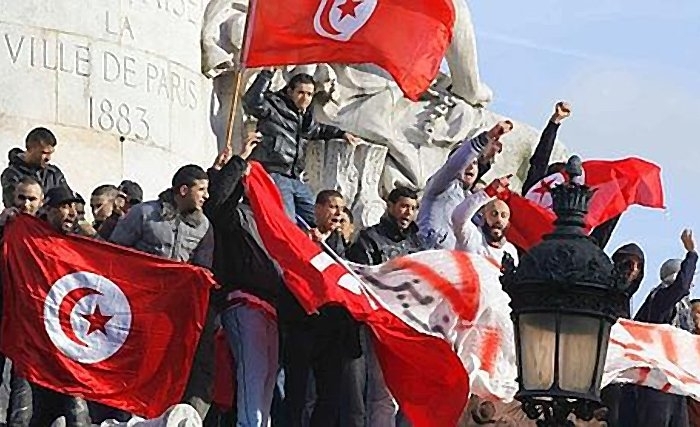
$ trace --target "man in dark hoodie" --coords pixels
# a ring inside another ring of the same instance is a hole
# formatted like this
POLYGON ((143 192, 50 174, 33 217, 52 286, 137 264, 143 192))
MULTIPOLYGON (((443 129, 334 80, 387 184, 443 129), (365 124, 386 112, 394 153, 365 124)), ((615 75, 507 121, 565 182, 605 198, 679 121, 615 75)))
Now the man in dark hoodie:
MULTIPOLYGON (((663 264, 660 274, 661 284, 651 291, 635 316, 634 320, 642 322, 658 324, 667 324, 687 330, 691 328, 692 318, 688 297, 690 292, 698 258, 695 247, 692 231, 684 230, 680 238, 686 251, 685 259, 670 259, 663 264)), ((632 385, 623 395, 623 403, 624 411, 621 415, 620 419, 622 427, 685 427, 689 426, 686 397, 669 393, 643 386, 632 385)))
POLYGON ((315 91, 315 82, 312 76, 303 73, 295 75, 283 90, 276 92, 268 91, 274 74, 274 68, 261 71, 243 98, 243 106, 246 112, 258 120, 257 130, 262 136, 260 143, 252 155, 252 159, 259 161, 274 180, 282 195, 286 211, 294 221, 297 214, 308 224, 314 224, 314 197, 307 184, 301 181, 300 177, 305 168, 305 149, 309 140, 320 140, 343 139, 352 143, 360 142, 357 137, 336 127, 319 123, 314 117, 310 107, 315 91))
POLYGON ((59 168, 49 163, 57 145, 57 140, 51 131, 42 127, 31 130, 25 140, 26 152, 16 147, 8 152, 9 164, 0 177, 3 193, 3 202, 5 207, 13 206, 14 189, 17 183, 26 176, 32 177, 40 183, 45 193, 53 188, 61 186, 68 187, 63 174, 59 168))
MULTIPOLYGON (((202 210, 208 196, 209 176, 200 166, 188 165, 179 169, 172 178, 172 186, 161 194, 158 200, 142 203, 134 207, 119 221, 110 236, 110 241, 119 245, 183 262, 187 262, 207 268, 211 268, 214 248, 214 233, 209 221, 202 210)), ((195 408, 203 420, 211 403, 213 391, 214 333, 214 310, 209 310, 203 331, 200 337, 188 383, 183 400, 195 408)))
MULTIPOLYGON (((618 272, 624 276, 629 285, 627 292, 630 301, 639 288, 644 279, 645 257, 641 248, 636 243, 630 243, 622 246, 613 253, 612 260, 618 272)), ((616 427, 620 426, 620 419, 621 413, 627 414, 630 408, 622 408, 620 407, 623 394, 627 394, 628 390, 631 386, 619 384, 610 384, 601 391, 601 399, 604 406, 607 409, 605 419, 609 427, 616 427)), ((631 318, 631 308, 627 307, 625 318, 631 318)))
POLYGON ((279 297, 286 289, 280 272, 265 250, 258 232, 251 207, 243 198, 244 191, 242 180, 248 169, 247 160, 258 142, 257 136, 251 133, 239 155, 230 156, 225 149, 209 172, 211 184, 210 196, 203 210, 214 226, 215 244, 213 271, 221 287, 214 295, 214 300, 221 313, 221 320, 234 356, 237 385, 237 427, 268 427, 279 362, 279 341, 278 318, 287 315, 283 310, 279 310, 279 297))

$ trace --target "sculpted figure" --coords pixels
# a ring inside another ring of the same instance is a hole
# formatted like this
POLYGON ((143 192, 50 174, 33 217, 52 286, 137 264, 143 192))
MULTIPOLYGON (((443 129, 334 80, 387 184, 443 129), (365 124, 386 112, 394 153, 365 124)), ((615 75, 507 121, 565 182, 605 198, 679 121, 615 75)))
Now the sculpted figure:
MULTIPOLYGON (((451 77, 441 74, 419 102, 407 100, 388 74, 380 68, 370 64, 347 65, 337 64, 323 64, 288 67, 285 73, 277 73, 278 80, 275 84, 279 88, 294 74, 302 71, 315 77, 319 92, 315 102, 315 113, 320 121, 338 126, 368 141, 368 146, 361 145, 356 148, 330 142, 309 150, 307 157, 307 178, 313 189, 327 188, 337 182, 348 200, 355 200, 354 211, 362 224, 375 224, 384 209, 379 196, 385 194, 398 183, 420 189, 431 175, 445 160, 451 148, 460 141, 492 126, 504 118, 483 108, 492 100, 492 92, 479 78, 474 30, 468 6, 463 0, 454 0, 456 16, 454 37, 446 55, 451 77)), ((212 126, 218 136, 220 146, 224 143, 236 68, 243 36, 247 0, 211 0, 206 10, 202 33, 202 72, 215 80, 211 114, 212 126)), ((511 186, 517 190, 525 176, 530 156, 538 138, 537 130, 516 121, 514 130, 504 140, 504 149, 485 180, 515 172, 511 186)), ((244 125, 239 111, 233 132, 240 132, 244 125)), ((552 160, 566 158, 562 148, 556 147, 552 160)), ((248 83, 255 70, 247 70, 243 77, 248 83)))

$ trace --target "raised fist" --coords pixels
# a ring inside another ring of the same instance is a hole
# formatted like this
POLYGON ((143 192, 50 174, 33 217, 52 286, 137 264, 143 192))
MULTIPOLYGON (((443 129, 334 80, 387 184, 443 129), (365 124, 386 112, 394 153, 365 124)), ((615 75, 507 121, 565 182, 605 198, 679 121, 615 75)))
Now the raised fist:
POLYGON ((504 177, 498 178, 493 181, 489 184, 485 190, 488 195, 492 197, 499 195, 507 191, 510 184, 510 179, 513 175, 511 174, 504 177))
POLYGON ((557 124, 567 118, 571 115, 571 106, 569 103, 561 101, 563 102, 558 102, 555 106, 555 111, 552 118, 552 121, 557 124))
POLYGON ((692 230, 688 229, 686 229, 682 232, 681 239, 685 249, 689 252, 691 252, 695 250, 695 243, 693 238, 693 234, 692 230))
POLYGON ((514 125, 510 120, 504 120, 506 121, 501 121, 496 124, 488 133, 489 139, 492 140, 498 140, 502 136, 512 130, 514 125))

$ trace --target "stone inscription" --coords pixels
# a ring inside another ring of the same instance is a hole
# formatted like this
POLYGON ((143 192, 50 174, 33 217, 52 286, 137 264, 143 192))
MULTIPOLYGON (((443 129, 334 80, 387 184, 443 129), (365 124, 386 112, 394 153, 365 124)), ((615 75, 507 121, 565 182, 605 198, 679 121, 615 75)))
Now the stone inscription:
POLYGON ((180 25, 198 28, 203 10, 203 0, 120 0, 84 1, 86 8, 104 8, 100 34, 65 34, 60 31, 38 31, 0 23, 0 69, 9 66, 17 72, 28 69, 55 73, 63 78, 78 79, 89 89, 77 102, 83 102, 84 120, 76 124, 100 131, 117 134, 131 140, 147 140, 155 138, 158 145, 165 144, 169 138, 169 112, 174 108, 185 111, 177 117, 186 117, 187 111, 197 116, 201 106, 201 76, 197 70, 193 70, 167 58, 167 52, 146 52, 139 49, 139 39, 154 36, 154 28, 139 28, 138 23, 143 27, 147 23, 156 28, 162 28, 163 37, 178 38, 180 25), (177 24, 163 25, 162 14, 177 24))

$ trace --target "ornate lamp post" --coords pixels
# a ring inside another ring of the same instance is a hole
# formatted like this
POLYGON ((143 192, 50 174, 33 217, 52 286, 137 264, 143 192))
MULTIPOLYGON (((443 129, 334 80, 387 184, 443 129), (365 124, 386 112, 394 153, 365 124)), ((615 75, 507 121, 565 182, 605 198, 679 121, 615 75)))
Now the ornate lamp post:
POLYGON ((514 268, 512 260, 504 260, 504 275, 500 278, 505 291, 510 295, 516 342, 519 390, 516 397, 522 404, 522 408, 529 418, 538 420, 538 426, 568 426, 567 416, 572 412, 581 418, 591 420, 594 410, 599 407, 601 382, 611 326, 624 313, 630 299, 626 294, 627 282, 614 270, 612 261, 584 232, 584 219, 593 191, 586 186, 572 183, 559 186, 552 190, 553 209, 557 216, 554 232, 523 256, 518 267, 514 268))

